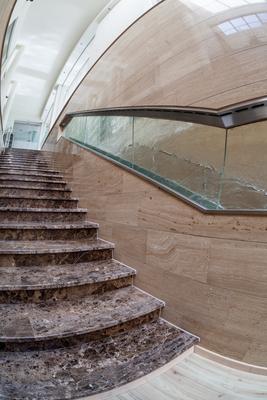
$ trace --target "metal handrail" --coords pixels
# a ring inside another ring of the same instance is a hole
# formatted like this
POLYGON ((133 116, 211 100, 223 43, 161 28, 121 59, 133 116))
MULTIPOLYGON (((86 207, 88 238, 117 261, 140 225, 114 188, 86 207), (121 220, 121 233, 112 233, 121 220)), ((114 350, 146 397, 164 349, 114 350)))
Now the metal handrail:
POLYGON ((160 106, 144 106, 122 107, 107 108, 87 110, 64 114, 65 115, 60 124, 61 128, 65 128, 74 117, 91 116, 124 116, 143 117, 161 119, 174 120, 195 123, 228 129, 265 120, 267 120, 267 98, 264 97, 226 107, 217 110, 213 109, 192 107, 160 106))

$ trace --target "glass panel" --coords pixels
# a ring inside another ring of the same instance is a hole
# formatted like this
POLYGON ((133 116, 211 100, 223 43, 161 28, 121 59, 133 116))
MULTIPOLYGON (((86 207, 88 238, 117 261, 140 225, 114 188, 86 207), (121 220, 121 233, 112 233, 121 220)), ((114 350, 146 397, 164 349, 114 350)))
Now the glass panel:
POLYGON ((225 142, 225 130, 191 123, 144 118, 136 118, 134 126, 134 162, 137 167, 141 167, 156 174, 161 177, 170 180, 179 192, 183 192, 193 200, 198 199, 198 202, 207 200, 214 204, 209 204, 209 208, 215 208, 219 206, 218 201, 220 190, 220 179, 223 169, 225 142))
POLYGON ((133 169, 177 193, 194 203, 208 210, 267 210, 267 176, 265 172, 267 161, 267 122, 260 122, 228 130, 191 123, 153 118, 101 116, 74 117, 65 130, 66 136, 133 169))
POLYGON ((79 117, 73 118, 69 125, 67 127, 65 132, 66 132, 67 137, 73 138, 84 144, 86 144, 110 155, 114 156, 122 161, 127 161, 132 167, 133 157, 133 117, 123 117, 109 116, 97 117, 91 116, 93 117, 79 117))
POLYGON ((219 201, 221 188, 221 176, 224 166, 224 157, 226 133, 224 129, 216 128, 190 123, 157 119, 132 117, 98 116, 74 117, 65 130, 65 135, 70 138, 126 165, 166 186, 194 202, 208 209, 216 209, 221 208, 219 201))
POLYGON ((267 209, 267 177, 266 173, 267 157, 267 122, 258 122, 260 123, 251 124, 229 130, 227 144, 226 162, 222 189, 221 202, 224 208, 243 209, 267 209))

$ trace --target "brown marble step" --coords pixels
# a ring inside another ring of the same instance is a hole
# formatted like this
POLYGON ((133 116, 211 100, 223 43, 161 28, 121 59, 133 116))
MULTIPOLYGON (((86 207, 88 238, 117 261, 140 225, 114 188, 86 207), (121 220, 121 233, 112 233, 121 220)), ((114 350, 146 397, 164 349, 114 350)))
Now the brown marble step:
POLYGON ((0 158, 16 159, 37 160, 54 160, 58 157, 54 154, 55 155, 48 155, 43 153, 37 154, 28 154, 10 153, 6 153, 4 154, 0 154, 0 158))
POLYGON ((62 240, 20 241, 0 241, 0 267, 17 266, 38 266, 70 264, 75 264, 77 263, 111 259, 113 255, 114 244, 99 239, 93 240, 62 240))
POLYGON ((27 208, 17 207, 19 208, 11 207, 0 207, 0 220, 2 223, 15 222, 40 222, 44 221, 49 222, 63 222, 67 223, 84 222, 86 217, 87 210, 78 208, 74 209, 58 208, 59 209, 54 208, 50 209, 46 208, 27 208))
POLYGON ((50 170, 54 171, 55 170, 59 171, 61 167, 53 163, 41 163, 43 164, 32 162, 27 163, 21 162, 1 162, 1 159, 0 162, 0 168, 8 167, 11 169, 25 169, 30 172, 33 169, 37 170, 35 171, 39 171, 42 169, 46 170, 50 170))
POLYGON ((43 180, 39 178, 38 180, 29 178, 21 179, 15 179, 12 177, 7 178, 9 179, 3 179, 0 175, 0 184, 1 186, 8 185, 13 185, 17 186, 18 185, 22 187, 31 187, 33 186, 37 188, 42 187, 40 188, 62 189, 66 188, 66 182, 64 181, 53 181, 43 180))
MULTIPOLYGON (((56 349, 49 351, 37 351, 0 353, 0 399, 33 400, 46 400, 82 398, 110 390, 140 378, 163 366, 198 342, 198 338, 171 325, 162 319, 158 320, 135 327, 129 331, 115 334, 111 336, 67 348, 56 349)), ((151 400, 148 393, 146 400, 151 400)), ((125 395, 122 400, 126 400, 125 395)))
POLYGON ((0 155, 0 160, 6 160, 10 161, 16 160, 20 161, 47 162, 54 162, 58 161, 58 159, 57 157, 37 155, 38 156, 32 155, 13 155, 9 154, 11 155, 0 155))
MULTIPOLYGON (((51 181, 49 180, 56 181, 61 181, 64 179, 63 175, 49 174, 43 174, 36 172, 29 172, 29 170, 26 176, 28 179, 35 180, 40 180, 51 181)), ((17 180, 23 180, 24 177, 25 179, 25 171, 14 171, 12 170, 8 171, 4 171, 4 172, 0 170, 0 178, 3 179, 9 179, 11 178, 17 180)))
POLYGON ((0 349, 28 349, 37 348, 41 349, 61 347, 63 343, 67 346, 78 342, 101 338, 112 333, 126 331, 142 323, 157 319, 164 306, 163 302, 134 287, 131 286, 95 295, 89 295, 80 299, 62 300, 52 300, 41 303, 30 303, 0 304, 1 323, 0 328, 0 349))
POLYGON ((39 171, 40 170, 45 169, 56 170, 60 170, 64 167, 60 164, 51 162, 33 162, 15 161, 11 162, 5 161, 1 161, 0 159, 0 167, 18 168, 22 168, 30 170, 34 169, 39 171))
POLYGON ((85 263, 61 265, 55 265, 24 267, 4 267, 0 268, 0 303, 7 303, 30 302, 39 303, 53 299, 56 301, 60 299, 64 300, 84 297, 89 295, 103 293, 107 291, 129 286, 133 284, 133 278, 137 272, 113 259, 112 259, 85 263))
POLYGON ((60 176, 61 172, 60 172, 56 170, 47 168, 48 169, 33 169, 32 167, 30 171, 29 168, 15 167, 14 166, 10 167, 4 167, 0 165, 0 172, 3 173, 8 173, 8 172, 25 174, 25 176, 34 174, 38 174, 47 176, 53 175, 60 176))
POLYGON ((0 160, 6 160, 10 161, 16 160, 20 161, 20 160, 29 162, 34 161, 38 162, 55 161, 55 158, 45 158, 41 156, 36 156, 18 155, 0 155, 0 160))
POLYGON ((30 198, 18 196, 0 196, 0 207, 10 207, 11 204, 12 207, 33 208, 50 208, 50 209, 54 208, 58 209, 59 208, 65 208, 69 209, 72 208, 74 209, 78 207, 78 199, 73 198, 69 199, 60 199, 46 198, 32 197, 30 198))
POLYGON ((35 169, 44 168, 53 168, 54 170, 54 166, 52 166, 49 162, 49 166, 47 162, 30 162, 22 161, 24 162, 18 161, 13 161, 15 162, 8 161, 4 161, 0 160, 0 167, 5 166, 9 167, 16 166, 27 168, 37 168, 35 169))
POLYGON ((8 196, 10 195, 26 197, 35 197, 37 196, 41 198, 48 198, 46 197, 52 198, 65 199, 69 199, 71 195, 71 191, 69 188, 61 189, 49 189, 45 187, 40 188, 32 187, 22 187, 19 185, 0 185, 0 196, 8 196))
POLYGON ((30 161, 43 161, 48 162, 52 161, 53 162, 57 160, 58 159, 54 156, 36 155, 31 155, 13 154, 3 154, 5 155, 0 155, 0 159, 7 160, 19 160, 25 161, 23 160, 30 161))
POLYGON ((5 153, 3 154, 23 154, 27 155, 29 154, 40 155, 45 154, 50 155, 54 155, 57 153, 50 151, 37 150, 31 149, 26 149, 16 148, 12 148, 10 149, 6 149, 5 153))
POLYGON ((98 224, 90 222, 72 224, 60 223, 55 224, 55 223, 40 222, 32 223, 9 223, 0 223, 0 240, 22 240, 26 241, 33 240, 81 240, 86 239, 91 240, 97 238, 98 224))
POLYGON ((40 152, 38 153, 30 153, 12 152, 6 152, 0 155, 3 157, 20 157, 32 159, 56 159, 57 157, 57 153, 40 152))

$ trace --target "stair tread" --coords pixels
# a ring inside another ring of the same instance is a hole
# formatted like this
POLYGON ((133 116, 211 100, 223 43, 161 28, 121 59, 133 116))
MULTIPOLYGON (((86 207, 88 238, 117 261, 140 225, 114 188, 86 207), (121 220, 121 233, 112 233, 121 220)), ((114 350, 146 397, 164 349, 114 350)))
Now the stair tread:
POLYGON ((40 200, 45 200, 62 201, 71 201, 69 202, 75 201, 79 201, 79 199, 75 197, 69 198, 61 198, 45 197, 39 198, 41 197, 35 197, 33 196, 29 197, 21 195, 4 195, 0 193, 0 199, 16 199, 35 200, 39 201, 40 200))
POLYGON ((0 212, 32 212, 55 213, 87 213, 88 210, 83 208, 37 208, 33 208, 13 207, 0 207, 0 212))
POLYGON ((26 177, 21 177, 23 178, 17 177, 1 177, 1 174, 0 176, 0 182, 3 181, 7 181, 14 182, 12 181, 25 182, 30 182, 39 183, 37 182, 48 184, 58 184, 63 185, 61 184, 66 184, 66 182, 62 180, 48 180, 40 179, 36 180, 26 177))
POLYGON ((0 190, 1 188, 6 189, 12 189, 29 190, 37 190, 52 191, 56 191, 63 192, 68 191, 66 192, 71 192, 71 189, 67 188, 54 188, 42 187, 30 186, 24 187, 26 186, 12 185, 1 185, 0 183, 0 190))
POLYGON ((2 322, 0 328, 0 342, 33 341, 47 340, 55 338, 61 338, 86 334, 106 329, 151 313, 164 307, 164 303, 160 300, 134 287, 130 286, 125 288, 109 291, 102 294, 92 295, 78 299, 54 301, 48 301, 44 303, 32 303, 0 304, 0 313, 2 322))
POLYGON ((118 334, 112 337, 96 340, 69 348, 40 352, 4 353, 0 359, 0 368, 2 377, 0 394, 7 398, 21 400, 25 399, 48 400, 86 397, 100 392, 109 390, 139 378, 159 368, 189 348, 198 341, 195 337, 174 327, 163 320, 159 320, 136 327, 130 331, 118 334))
MULTIPOLYGON (((12 170, 13 171, 22 171, 26 173, 29 173, 29 167, 24 167, 26 168, 17 165, 12 167, 4 165, 0 163, 0 171, 8 171, 12 170)), ((39 172, 51 174, 55 174, 58 176, 57 174, 61 174, 61 172, 57 170, 51 169, 48 167, 45 168, 39 169, 33 169, 31 168, 30 172, 39 172)))
POLYGON ((94 228, 99 228, 99 224, 93 222, 87 221, 79 223, 71 223, 59 222, 55 223, 49 222, 28 222, 18 223, 16 222, 0 223, 0 229, 21 229, 25 230, 32 229, 73 229, 94 228))
POLYGON ((45 168, 29 168, 29 166, 22 166, 18 164, 14 165, 4 165, 0 163, 0 170, 8 170, 13 169, 11 170, 25 171, 25 173, 28 173, 33 171, 38 172, 43 172, 55 174, 61 174, 61 171, 54 169, 50 169, 49 166, 45 168))
POLYGON ((0 254, 37 254, 60 253, 65 252, 88 251, 106 249, 113 249, 115 245, 109 242, 99 239, 95 240, 58 240, 50 241, 52 240, 30 241, 0 241, 0 254))
POLYGON ((0 398, 32 399, 79 398, 92 395, 139 378, 160 367, 198 342, 198 338, 179 329, 159 318, 164 302, 132 285, 135 270, 112 258, 114 244, 97 238, 98 224, 86 220, 87 209, 77 208, 76 199, 70 198, 72 190, 65 186, 63 171, 60 163, 53 160, 54 153, 24 150, 8 150, 0 159, 0 210, 2 221, 0 225, 1 238, 10 240, 0 240, 0 320, 0 398))
MULTIPOLYGON (((35 173, 32 171, 26 175, 29 177, 30 176, 43 177, 60 178, 60 179, 62 178, 63 180, 64 176, 63 175, 47 174, 38 173, 38 172, 35 173)), ((18 171, 20 170, 14 171, 11 169, 12 170, 2 171, 0 166, 0 178, 2 174, 3 175, 14 176, 12 175, 21 176, 25 176, 24 173, 24 171, 18 171)))
POLYGON ((23 290, 32 290, 58 288, 65 287, 78 286, 87 284, 107 281, 135 275, 135 270, 113 259, 83 263, 59 265, 35 266, 27 267, 0 267, 0 291, 23 290))

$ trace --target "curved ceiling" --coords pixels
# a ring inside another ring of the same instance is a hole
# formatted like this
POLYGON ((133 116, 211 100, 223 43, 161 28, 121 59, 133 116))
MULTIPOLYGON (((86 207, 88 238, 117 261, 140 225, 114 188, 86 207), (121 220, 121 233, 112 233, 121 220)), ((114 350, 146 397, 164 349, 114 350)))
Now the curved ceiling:
POLYGON ((70 112, 100 108, 131 106, 191 106, 217 109, 250 99, 265 96, 267 92, 267 0, 165 0, 137 22, 115 43, 90 72, 71 100, 65 111, 70 112))
POLYGON ((30 2, 18 0, 13 13, 11 21, 17 19, 16 26, 16 30, 10 53, 15 49, 19 49, 15 66, 11 67, 7 77, 8 83, 12 82, 16 82, 16 92, 12 104, 12 114, 16 116, 16 119, 29 120, 35 120, 39 121, 44 106, 55 82, 67 59, 77 42, 87 27, 107 4, 110 0, 96 0, 92 1, 84 0, 41 0, 30 2))

